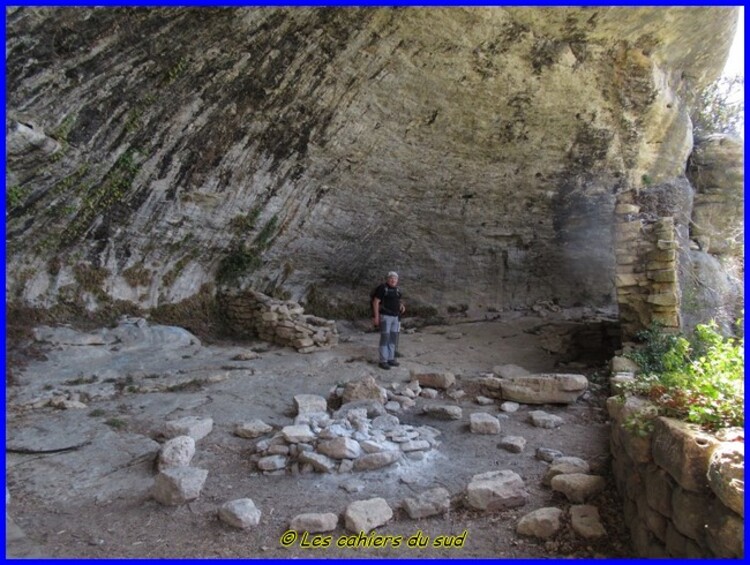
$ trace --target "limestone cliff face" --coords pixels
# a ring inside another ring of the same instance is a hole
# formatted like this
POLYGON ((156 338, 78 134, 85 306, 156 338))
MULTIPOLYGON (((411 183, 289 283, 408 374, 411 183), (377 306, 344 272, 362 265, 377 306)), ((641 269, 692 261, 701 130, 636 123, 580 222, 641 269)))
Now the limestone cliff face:
POLYGON ((454 303, 507 309, 545 300, 606 308, 616 306, 612 219, 618 194, 649 183, 682 182, 693 139, 684 93, 716 77, 727 55, 738 11, 728 8, 612 8, 204 9, 24 9, 7 10, 7 258, 9 297, 43 305, 81 295, 89 308, 122 299, 147 307, 188 298, 206 284, 248 284, 264 292, 304 298, 312 287, 356 303, 387 270, 400 270, 404 289, 421 302, 440 308, 454 303))

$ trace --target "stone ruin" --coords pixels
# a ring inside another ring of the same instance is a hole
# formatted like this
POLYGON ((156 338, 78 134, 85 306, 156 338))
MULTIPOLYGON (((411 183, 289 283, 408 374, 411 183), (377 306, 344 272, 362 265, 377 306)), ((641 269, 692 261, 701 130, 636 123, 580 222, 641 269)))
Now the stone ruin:
MULTIPOLYGON (((423 458, 425 453, 437 447, 439 431, 429 426, 414 426, 400 423, 399 418, 387 410, 397 411, 414 405, 414 398, 421 392, 417 380, 405 385, 396 384, 389 391, 377 385, 373 376, 331 390, 330 401, 319 395, 301 394, 294 397, 297 414, 292 424, 284 427, 271 437, 262 439, 255 444, 255 452, 251 457, 258 470, 266 474, 303 473, 317 472, 324 473, 373 470, 391 465, 404 457, 418 460, 423 458), (339 409, 329 410, 329 405, 340 405, 339 409)), ((272 429, 260 420, 236 426, 234 434, 251 438, 270 433, 272 429)))
POLYGON ((338 344, 338 332, 335 321, 304 314, 304 309, 299 303, 286 300, 278 300, 252 289, 240 289, 227 292, 222 297, 227 319, 234 333, 240 336, 254 337, 283 346, 289 346, 302 353, 308 353, 321 349, 327 349, 338 344))
MULTIPOLYGON (((448 390, 456 383, 453 373, 413 373, 409 384, 393 383, 384 389, 370 376, 332 389, 328 399, 312 393, 293 396, 297 414, 292 423, 278 430, 258 419, 237 423, 233 431, 236 436, 256 440, 251 458, 259 474, 276 475, 312 473, 343 473, 380 469, 404 460, 423 460, 428 452, 437 448, 439 431, 429 426, 402 425, 393 413, 416 406, 415 398, 435 399, 441 390, 453 399, 448 390)), ((179 505, 199 497, 209 471, 189 466, 195 452, 195 442, 212 431, 212 418, 187 417, 166 423, 164 434, 169 438, 160 451, 152 496, 164 505, 179 505)), ((585 503, 605 488, 605 478, 592 474, 588 462, 551 449, 539 447, 535 457, 549 463, 542 485, 563 494, 573 505, 570 510, 571 527, 584 538, 598 538, 606 535, 596 507, 585 503)), ((460 495, 472 510, 495 512, 525 506, 530 497, 523 477, 509 469, 474 474, 460 495)), ((390 506, 382 497, 351 502, 342 513, 345 529, 352 532, 367 532, 390 521, 394 515, 390 506)), ((400 504, 410 519, 446 514, 451 506, 451 492, 437 486, 405 499, 400 504)), ((563 527, 564 510, 554 507, 536 509, 523 516, 516 527, 519 534, 548 539, 563 527)), ((259 525, 261 511, 251 498, 226 501, 217 510, 220 520, 234 527, 244 529, 259 525)), ((291 518, 289 527, 298 531, 325 532, 338 528, 339 512, 304 513, 291 518)), ((470 433, 495 435, 500 432, 499 421, 487 413, 471 413, 470 433)), ((437 418, 455 420, 463 417, 459 406, 432 405, 432 409, 423 408, 423 412, 437 418)), ((563 419, 538 411, 529 412, 529 422, 536 427, 553 428, 561 425, 563 419), (556 421, 541 421, 543 416, 552 416, 556 421)), ((500 408, 513 413, 519 404, 507 400, 500 408)), ((507 445, 508 452, 520 453, 525 446, 507 445)), ((516 366, 502 366, 501 372, 519 372, 516 366)))

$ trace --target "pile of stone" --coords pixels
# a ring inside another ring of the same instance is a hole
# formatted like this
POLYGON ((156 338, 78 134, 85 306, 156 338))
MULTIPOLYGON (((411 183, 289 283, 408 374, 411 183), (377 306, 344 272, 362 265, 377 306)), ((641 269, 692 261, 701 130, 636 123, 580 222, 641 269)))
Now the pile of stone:
POLYGON ((338 332, 335 321, 325 319, 312 315, 306 315, 302 306, 298 302, 277 300, 255 290, 250 289, 226 294, 223 298, 227 319, 232 329, 237 335, 252 336, 279 345, 292 347, 303 354, 332 347, 338 343, 338 332))
POLYGON ((416 426, 401 424, 397 416, 388 413, 387 407, 400 411, 402 405, 395 398, 410 406, 414 404, 414 398, 418 393, 418 384, 414 382, 407 385, 394 385, 390 391, 379 386, 371 376, 332 391, 332 404, 342 401, 342 405, 337 410, 329 410, 328 400, 320 395, 301 394, 294 397, 297 414, 293 423, 272 434, 273 428, 259 420, 237 424, 235 435, 250 438, 258 438, 252 458, 258 470, 266 474, 301 473, 319 472, 325 473, 373 470, 391 465, 403 459, 422 460, 426 453, 437 447, 439 431, 429 426, 416 426))

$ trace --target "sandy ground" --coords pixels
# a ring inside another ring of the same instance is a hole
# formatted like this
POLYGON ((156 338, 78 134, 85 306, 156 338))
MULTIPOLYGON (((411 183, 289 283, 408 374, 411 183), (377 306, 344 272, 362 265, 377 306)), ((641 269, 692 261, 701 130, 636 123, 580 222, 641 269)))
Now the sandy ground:
MULTIPOLYGON (((264 558, 457 557, 512 558, 555 557, 628 557, 630 552, 620 517, 621 505, 609 474, 608 423, 604 406, 606 391, 604 367, 561 364, 562 353, 549 351, 550 338, 571 324, 557 325, 554 320, 518 314, 485 321, 457 320, 446 326, 428 326, 406 332, 401 337, 401 366, 385 372, 375 365, 377 336, 362 325, 340 324, 341 343, 332 350, 303 355, 288 349, 256 343, 205 346, 184 356, 185 367, 223 367, 229 378, 173 392, 138 393, 125 389, 116 398, 88 402, 86 408, 63 410, 47 407, 23 412, 13 409, 14 389, 8 392, 6 475, 11 498, 9 513, 17 528, 11 527, 6 547, 8 557, 148 558, 207 558, 248 557, 264 558), (236 422, 257 417, 278 428, 293 422, 293 395, 303 393, 327 396, 334 386, 372 374, 381 385, 410 381, 410 368, 454 372, 458 388, 467 393, 461 398, 419 399, 415 407, 397 415, 402 423, 433 426, 441 431, 439 447, 420 459, 406 459, 383 470, 342 474, 259 475, 249 460, 254 442, 231 433, 236 422), (573 532, 566 514, 563 530, 547 541, 517 535, 517 521, 532 510, 553 505, 566 511, 571 503, 540 482, 549 465, 534 455, 541 446, 586 459, 594 471, 608 478, 608 489, 589 503, 597 506, 608 535, 600 540, 585 540, 573 532), (498 405, 481 406, 476 403, 481 376, 501 364, 515 364, 533 372, 582 372, 589 377, 591 389, 573 405, 524 406, 501 420, 501 436, 470 434, 468 419, 472 411, 502 415, 498 405), (152 446, 166 420, 185 415, 210 416, 215 421, 212 433, 198 442, 192 465, 210 471, 199 500, 177 507, 162 506, 148 495, 156 473, 152 446), (280 541, 293 517, 304 512, 333 512, 341 517, 349 503, 375 497, 385 498, 395 516, 373 534, 402 540, 386 542, 384 547, 336 547, 353 541, 340 518, 338 529, 321 535, 325 548, 301 547, 300 538, 287 548, 280 541), (482 512, 467 507, 464 490, 474 474, 510 468, 524 479, 530 498, 524 506, 500 512, 482 512), (413 521, 400 506, 404 499, 439 485, 451 492, 451 508, 445 515, 413 521), (245 530, 235 529, 217 519, 217 508, 228 500, 251 497, 262 513, 259 526, 245 530), (430 402, 456 404, 464 410, 460 421, 436 420, 421 413, 422 406, 430 402), (528 421, 528 412, 539 408, 562 417, 565 423, 558 429, 534 428, 528 421), (36 444, 71 448, 51 453, 26 453, 8 447, 36 434, 36 444), (528 441, 524 451, 515 455, 496 446, 503 435, 521 435, 528 441), (437 537, 464 535, 461 548, 433 547, 437 537), (407 539, 418 533, 428 540, 424 548, 407 547, 407 539), (257 359, 239 362, 233 358, 253 348, 262 351, 257 359), (113 417, 123 426, 112 427, 113 417)), ((76 367, 76 352, 58 356, 55 367, 43 359, 31 362, 20 382, 62 369, 60 358, 76 367)), ((157 355, 143 362, 160 363, 157 355)))

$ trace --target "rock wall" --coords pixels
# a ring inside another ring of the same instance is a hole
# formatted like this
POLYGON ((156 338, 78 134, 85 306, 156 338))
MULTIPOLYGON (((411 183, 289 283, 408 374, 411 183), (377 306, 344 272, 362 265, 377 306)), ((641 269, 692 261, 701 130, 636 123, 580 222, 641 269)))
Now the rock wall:
POLYGON ((690 226, 690 242, 680 256, 679 278, 683 297, 681 304, 683 329, 690 331, 698 324, 714 319, 726 335, 734 331, 733 323, 742 316, 744 304, 744 144, 742 139, 724 135, 714 135, 697 141, 688 163, 687 176, 695 190, 690 226))
POLYGON ((626 428, 623 424, 634 414, 649 414, 648 403, 632 397, 624 402, 613 396, 608 401, 609 414, 613 422, 611 441, 614 474, 618 490, 624 499, 624 518, 631 534, 631 540, 638 557, 661 558, 740 558, 744 555, 744 436, 741 430, 717 438, 676 420, 660 417, 656 419, 653 432, 648 433, 626 428))
POLYGON ((735 8, 154 8, 9 8, 6 13, 7 115, 7 293, 11 299, 47 307, 62 298, 96 310, 120 299, 147 308, 192 297, 207 283, 251 287, 266 294, 284 293, 299 302, 315 287, 356 303, 387 270, 397 269, 409 298, 440 308, 457 304, 503 309, 528 307, 539 301, 617 309, 612 217, 624 194, 641 188, 646 177, 652 186, 682 183, 693 140, 685 94, 717 76, 728 53, 738 15, 735 8))

